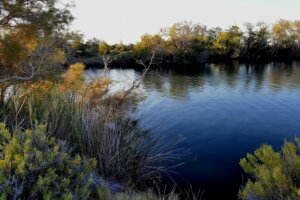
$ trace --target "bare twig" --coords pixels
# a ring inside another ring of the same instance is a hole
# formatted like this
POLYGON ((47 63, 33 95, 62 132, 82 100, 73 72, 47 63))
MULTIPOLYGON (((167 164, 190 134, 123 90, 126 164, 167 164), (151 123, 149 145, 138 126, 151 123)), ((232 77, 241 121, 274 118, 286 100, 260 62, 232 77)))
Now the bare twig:
POLYGON ((155 52, 153 52, 153 53, 150 60, 149 64, 147 65, 141 60, 136 60, 136 62, 144 67, 144 68, 143 72, 141 76, 134 80, 130 88, 124 92, 123 98, 127 97, 130 94, 135 90, 139 88, 146 75, 147 75, 151 68, 151 67, 153 64, 155 57, 155 52))
POLYGON ((0 78, 0 84, 3 83, 14 81, 28 81, 33 79, 36 75, 40 73, 42 68, 45 64, 47 62, 47 58, 49 58, 49 54, 51 54, 55 48, 55 41, 54 41, 48 45, 48 48, 43 45, 38 45, 35 49, 33 53, 27 57, 28 61, 24 60, 16 65, 16 68, 23 72, 23 74, 21 75, 6 75, 5 74, 3 78, 0 78), (36 67, 33 63, 33 59, 37 59, 35 58, 40 58, 40 62, 36 67), (22 69, 22 65, 25 65, 25 69, 23 71, 22 69))

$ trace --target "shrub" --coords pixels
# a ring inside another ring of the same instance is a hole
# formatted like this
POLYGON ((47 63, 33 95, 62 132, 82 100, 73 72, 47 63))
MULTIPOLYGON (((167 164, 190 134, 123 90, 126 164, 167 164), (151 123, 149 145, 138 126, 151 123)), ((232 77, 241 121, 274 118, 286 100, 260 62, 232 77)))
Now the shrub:
POLYGON ((24 132, 16 131, 11 135, 5 128, 5 124, 0 124, 0 185, 0 199, 63 199, 88 199, 91 194, 92 175, 96 165, 96 161, 92 159, 86 160, 82 159, 79 155, 71 155, 69 148, 64 142, 51 138, 47 138, 44 133, 45 131, 45 126, 39 126, 34 130, 28 130, 24 132))
POLYGON ((269 145, 263 145, 252 154, 247 154, 246 158, 241 159, 240 164, 246 173, 250 175, 251 178, 247 181, 246 185, 240 190, 239 195, 241 199, 245 199, 250 200, 254 199, 261 200, 293 200, 300 199, 300 157, 299 153, 300 147, 300 140, 296 138, 295 142, 289 142, 285 141, 282 147, 280 152, 275 152, 273 148, 269 145))

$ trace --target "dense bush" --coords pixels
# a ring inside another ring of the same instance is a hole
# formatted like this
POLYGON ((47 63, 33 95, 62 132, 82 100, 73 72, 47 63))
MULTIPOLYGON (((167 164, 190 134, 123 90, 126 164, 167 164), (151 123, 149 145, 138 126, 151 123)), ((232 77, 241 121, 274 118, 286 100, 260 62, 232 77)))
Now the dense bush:
POLYGON ((252 154, 249 154, 239 162, 246 173, 250 175, 250 180, 248 180, 246 184, 239 193, 240 199, 251 200, 293 200, 300 199, 300 156, 299 152, 300 148, 300 140, 296 139, 294 143, 285 141, 282 147, 280 152, 275 152, 273 148, 269 145, 263 145, 252 154))
POLYGON ((45 137, 45 126, 39 126, 34 130, 28 130, 24 132, 16 131, 12 135, 5 128, 5 124, 0 124, 0 139, 1 143, 0 148, 0 199, 63 199, 89 199, 91 192, 92 175, 96 165, 96 161, 92 159, 86 161, 78 155, 71 155, 69 148, 64 142, 51 138, 45 137))

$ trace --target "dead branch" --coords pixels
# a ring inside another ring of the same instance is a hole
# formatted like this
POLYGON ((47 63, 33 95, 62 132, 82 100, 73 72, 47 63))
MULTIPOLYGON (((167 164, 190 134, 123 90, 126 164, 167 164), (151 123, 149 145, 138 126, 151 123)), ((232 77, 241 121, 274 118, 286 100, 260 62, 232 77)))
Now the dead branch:
POLYGON ((0 78, 0 84, 12 81, 27 81, 32 80, 35 76, 41 72, 42 68, 45 64, 47 62, 47 58, 49 58, 49 56, 53 51, 55 48, 55 42, 51 42, 46 48, 44 45, 38 45, 35 49, 33 53, 27 57, 27 59, 15 65, 24 74, 20 75, 3 75, 5 76, 4 78, 0 78), (32 60, 37 58, 41 58, 39 64, 34 65, 32 60), (26 65, 25 69, 23 71, 21 65, 26 65))
POLYGON ((143 66, 144 67, 143 72, 141 76, 134 80, 130 88, 124 92, 123 98, 127 97, 130 94, 134 91, 139 88, 145 77, 151 69, 152 64, 153 65, 155 57, 155 52, 153 52, 149 63, 147 66, 142 60, 136 60, 137 64, 139 64, 143 66))
POLYGON ((109 64, 112 62, 111 57, 110 55, 104 55, 103 54, 102 59, 104 66, 104 76, 107 77, 109 73, 109 64))

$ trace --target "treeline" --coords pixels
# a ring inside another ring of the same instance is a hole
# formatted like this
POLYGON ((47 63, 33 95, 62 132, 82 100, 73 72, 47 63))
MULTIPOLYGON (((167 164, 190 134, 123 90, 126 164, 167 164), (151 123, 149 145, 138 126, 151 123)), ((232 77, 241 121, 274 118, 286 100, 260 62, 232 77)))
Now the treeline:
POLYGON ((140 41, 135 44, 125 45, 121 43, 112 45, 108 45, 103 41, 96 39, 89 40, 83 43, 83 35, 75 32, 69 34, 69 39, 72 45, 72 53, 73 57, 81 60, 88 64, 96 64, 102 60, 96 59, 104 53, 111 55, 114 65, 124 65, 134 63, 135 58, 147 60, 154 51, 157 59, 158 57, 162 64, 179 65, 197 64, 197 63, 218 61, 231 60, 253 61, 288 60, 300 58, 300 20, 295 21, 281 20, 272 25, 261 22, 256 24, 246 23, 242 28, 235 25, 231 26, 227 29, 217 28, 208 28, 204 25, 187 22, 177 23, 170 27, 161 29, 159 33, 154 35, 146 34, 141 37, 140 41), (99 44, 104 43, 108 46, 107 51, 99 53, 99 44))

